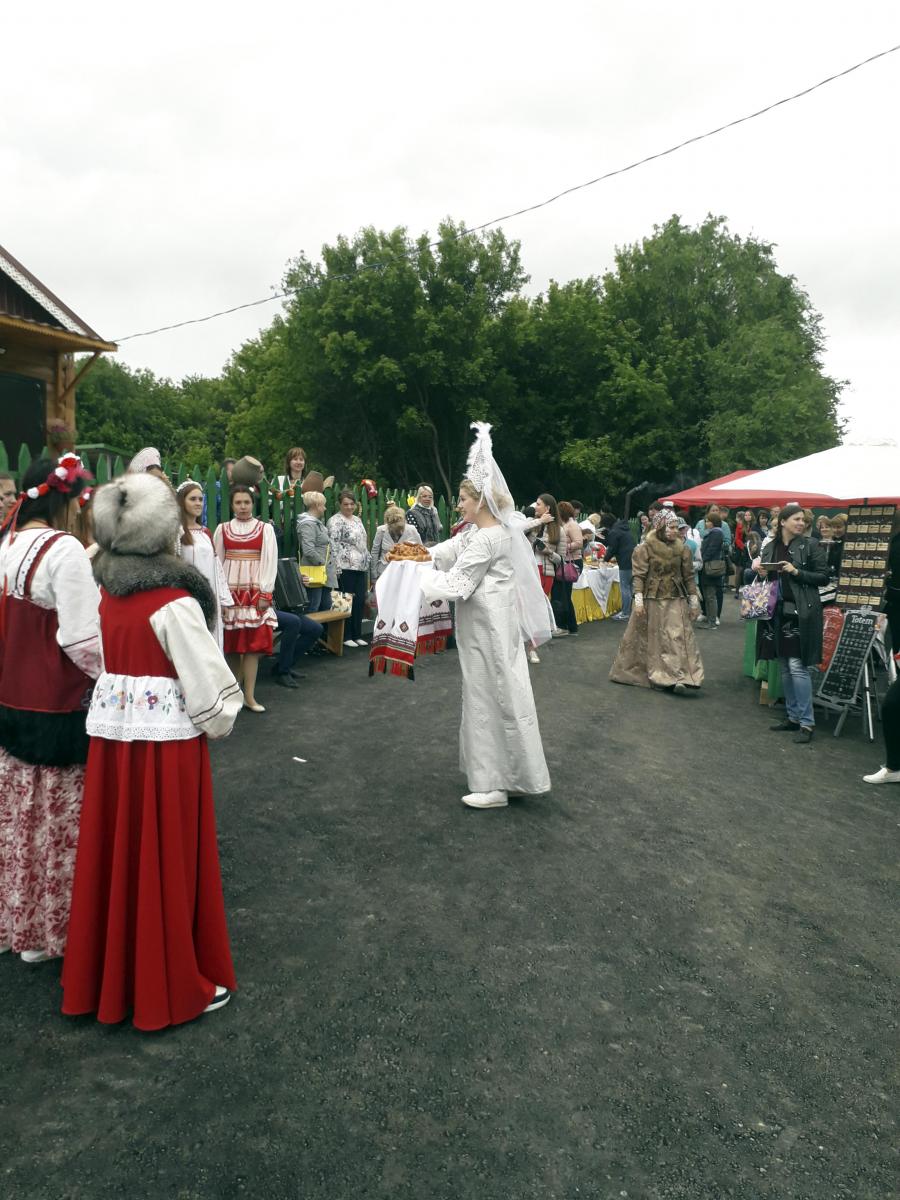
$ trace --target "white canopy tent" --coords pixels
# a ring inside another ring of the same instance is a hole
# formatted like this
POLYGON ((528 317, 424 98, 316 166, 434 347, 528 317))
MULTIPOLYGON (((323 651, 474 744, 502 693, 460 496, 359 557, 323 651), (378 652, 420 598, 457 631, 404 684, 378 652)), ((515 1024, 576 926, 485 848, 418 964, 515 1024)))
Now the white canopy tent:
POLYGON ((710 490, 728 504, 729 493, 747 498, 757 496, 761 503, 779 496, 782 502, 794 498, 803 503, 828 507, 830 502, 851 503, 900 503, 900 447, 894 440, 849 441, 835 447, 718 485, 710 490))

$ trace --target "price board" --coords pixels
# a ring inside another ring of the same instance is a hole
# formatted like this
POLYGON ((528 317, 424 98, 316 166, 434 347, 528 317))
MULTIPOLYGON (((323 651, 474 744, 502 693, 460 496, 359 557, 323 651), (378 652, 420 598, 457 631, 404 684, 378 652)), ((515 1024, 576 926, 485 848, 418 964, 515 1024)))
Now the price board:
POLYGON ((881 602, 885 584, 892 524, 896 505, 859 506, 853 504, 848 511, 848 522, 845 534, 841 566, 837 590, 836 603, 843 608, 864 607, 878 607, 881 602))
POLYGON ((841 714, 833 734, 837 738, 850 711, 862 704, 865 726, 870 742, 875 739, 875 727, 872 721, 872 703, 876 697, 868 662, 878 629, 878 613, 869 611, 863 612, 846 612, 838 641, 815 698, 816 703, 841 714))

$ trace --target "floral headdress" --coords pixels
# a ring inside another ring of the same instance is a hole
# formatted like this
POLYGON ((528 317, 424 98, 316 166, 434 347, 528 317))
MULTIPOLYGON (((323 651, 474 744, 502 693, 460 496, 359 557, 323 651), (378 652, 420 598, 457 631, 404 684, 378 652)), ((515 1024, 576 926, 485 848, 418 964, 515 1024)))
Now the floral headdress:
POLYGON ((3 527, 10 530, 10 541, 14 541, 18 518, 22 505, 27 501, 33 501, 47 495, 54 490, 66 495, 72 492, 74 484, 81 480, 93 479, 91 473, 85 469, 79 456, 70 452, 60 457, 56 467, 51 470, 45 481, 22 491, 19 496, 3 527))

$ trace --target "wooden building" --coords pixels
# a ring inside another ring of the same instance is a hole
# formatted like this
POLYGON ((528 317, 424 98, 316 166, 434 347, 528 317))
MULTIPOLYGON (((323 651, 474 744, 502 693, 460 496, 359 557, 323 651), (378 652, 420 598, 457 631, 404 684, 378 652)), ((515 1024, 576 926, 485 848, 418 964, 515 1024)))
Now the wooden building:
POLYGON ((117 350, 116 345, 103 339, 0 245, 0 439, 12 456, 22 444, 27 445, 33 456, 39 453, 49 441, 56 450, 68 442, 64 435, 60 442, 54 426, 60 426, 75 436, 75 387, 103 352, 117 350), (91 355, 75 372, 75 355, 91 355))

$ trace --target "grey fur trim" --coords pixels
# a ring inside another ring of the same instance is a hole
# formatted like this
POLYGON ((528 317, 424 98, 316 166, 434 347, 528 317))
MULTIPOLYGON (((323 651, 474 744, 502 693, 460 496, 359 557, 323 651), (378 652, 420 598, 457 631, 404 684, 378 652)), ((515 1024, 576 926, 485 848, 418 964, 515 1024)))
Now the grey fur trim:
POLYGON ((97 490, 92 503, 93 535, 102 550, 125 555, 156 555, 162 552, 170 552, 181 532, 180 510, 174 493, 168 483, 150 474, 125 474, 97 490))
POLYGON ((215 622, 216 602, 209 584, 196 568, 172 554, 150 556, 139 554, 121 554, 102 551, 94 558, 93 569, 96 580, 110 595, 125 596, 161 588, 178 588, 186 591, 198 601, 209 628, 213 629, 215 622))

